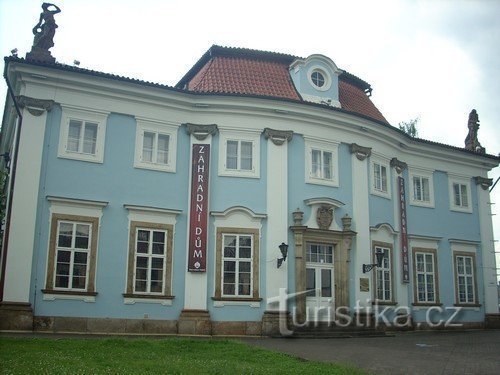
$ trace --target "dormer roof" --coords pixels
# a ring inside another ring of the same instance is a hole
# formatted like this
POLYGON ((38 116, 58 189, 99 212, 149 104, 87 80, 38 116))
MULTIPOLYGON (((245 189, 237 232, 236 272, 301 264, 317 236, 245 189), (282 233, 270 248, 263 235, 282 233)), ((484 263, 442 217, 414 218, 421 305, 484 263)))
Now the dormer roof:
MULTIPOLYGON (((213 45, 198 61, 174 87, 196 92, 233 94, 270 97, 298 101, 306 101, 298 91, 290 75, 290 69, 308 60, 301 57, 285 54, 241 48, 232 48, 213 45)), ((312 55, 312 57, 325 59, 338 74, 338 93, 341 109, 388 124, 386 119, 369 98, 372 88, 367 82, 337 67, 333 61, 322 55, 312 55)))

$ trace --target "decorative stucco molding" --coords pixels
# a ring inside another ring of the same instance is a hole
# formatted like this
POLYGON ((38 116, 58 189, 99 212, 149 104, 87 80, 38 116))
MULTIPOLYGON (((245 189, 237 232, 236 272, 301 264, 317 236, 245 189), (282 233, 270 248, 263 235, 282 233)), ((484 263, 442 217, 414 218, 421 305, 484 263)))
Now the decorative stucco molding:
POLYGON ((54 105, 54 101, 52 100, 39 99, 25 96, 21 95, 16 97, 16 99, 20 108, 26 108, 31 115, 36 116, 40 116, 46 111, 50 111, 54 105))
POLYGON ((356 158, 361 161, 365 160, 365 159, 371 155, 371 152, 372 148, 368 147, 364 147, 359 145, 355 143, 352 143, 349 147, 351 154, 355 154, 356 158))
POLYGON ((474 177, 474 179, 477 185, 480 185, 483 190, 487 190, 491 187, 493 183, 493 179, 491 179, 479 176, 474 177))
POLYGON ((209 135, 214 135, 217 133, 218 129, 216 124, 209 124, 205 125, 201 124, 196 124, 186 123, 187 129, 186 127, 187 134, 191 135, 192 134, 196 139, 201 141, 206 139, 209 135))
POLYGON ((407 169, 407 163, 401 161, 394 157, 395 158, 392 158, 390 162, 390 166, 395 168, 397 173, 400 174, 403 170, 407 169))
POLYGON ((290 141, 292 140, 293 136, 293 131, 288 131, 276 130, 268 128, 265 128, 263 132, 265 139, 271 139, 271 140, 275 145, 279 146, 285 143, 285 141, 291 142, 290 141))

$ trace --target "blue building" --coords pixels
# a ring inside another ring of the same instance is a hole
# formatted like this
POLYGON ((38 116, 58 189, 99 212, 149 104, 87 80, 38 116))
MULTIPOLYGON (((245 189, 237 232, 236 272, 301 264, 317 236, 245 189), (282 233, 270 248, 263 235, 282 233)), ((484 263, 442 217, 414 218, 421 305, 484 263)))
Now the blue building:
POLYGON ((487 154, 477 140, 477 113, 471 112, 466 146, 461 148, 411 137, 389 124, 370 99, 372 88, 367 82, 337 67, 330 58, 318 54, 305 58, 269 52, 212 46, 173 88, 36 58, 5 57, 5 78, 9 87, 3 119, 0 153, 9 155, 0 161, 6 173, 7 204, 1 260, 0 329, 130 333, 249 334, 284 334, 307 322, 323 322, 335 327, 360 325, 388 329, 475 327, 498 324, 499 317, 488 172, 499 164, 499 157, 487 154))

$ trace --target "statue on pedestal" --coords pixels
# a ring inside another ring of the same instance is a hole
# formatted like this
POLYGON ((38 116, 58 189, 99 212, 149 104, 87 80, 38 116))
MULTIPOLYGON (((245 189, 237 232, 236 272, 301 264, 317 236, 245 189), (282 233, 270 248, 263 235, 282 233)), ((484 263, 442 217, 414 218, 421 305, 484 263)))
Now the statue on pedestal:
POLYGON ((467 136, 465 140, 465 148, 472 151, 483 154, 485 153, 485 148, 481 146, 480 142, 478 140, 477 135, 478 137, 479 121, 477 112, 474 108, 469 114, 468 127, 469 131, 467 136))
POLYGON ((43 3, 42 6, 43 11, 40 15, 39 21, 33 29, 34 40, 31 52, 26 55, 26 59, 36 60, 46 62, 55 62, 55 58, 51 56, 49 49, 54 46, 53 40, 57 26, 55 22, 54 15, 61 12, 59 7, 50 3, 43 3))

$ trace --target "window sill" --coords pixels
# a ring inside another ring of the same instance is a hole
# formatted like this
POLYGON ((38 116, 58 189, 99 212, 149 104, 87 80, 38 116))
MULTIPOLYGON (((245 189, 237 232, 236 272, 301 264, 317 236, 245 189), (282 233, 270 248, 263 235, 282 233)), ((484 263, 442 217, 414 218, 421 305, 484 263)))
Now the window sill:
POLYGON ((141 169, 157 171, 171 173, 176 173, 175 166, 171 165, 167 165, 151 163, 139 162, 135 162, 134 164, 134 168, 141 169))
POLYGON ((124 300, 124 304, 132 305, 138 303, 147 303, 160 304, 166 306, 172 306, 172 301, 176 296, 165 295, 133 294, 127 294, 123 293, 124 300))
POLYGON ((391 197, 389 193, 387 192, 380 191, 373 189, 371 190, 371 194, 376 196, 390 200, 391 200, 391 197))
POLYGON ((470 304, 460 303, 456 303, 452 306, 466 308, 471 308, 479 310, 479 308, 483 305, 476 303, 470 304))
POLYGON ((82 292, 70 290, 54 290, 42 289, 43 296, 43 300, 48 301, 53 301, 57 299, 68 300, 80 300, 84 302, 95 302, 95 296, 99 293, 95 292, 88 292, 82 291, 82 292))
POLYGON ((429 208, 434 209, 435 207, 434 202, 430 202, 420 201, 410 200, 410 205, 413 206, 421 207, 425 208, 429 208))
POLYGON ((395 306, 399 303, 396 302, 390 301, 379 301, 375 300, 377 301, 372 301, 372 305, 390 306, 395 306))
POLYGON ((242 170, 219 170, 219 171, 218 175, 224 177, 250 178, 257 179, 261 178, 260 177, 260 174, 258 172, 242 170))
POLYGON ((217 297, 211 297, 214 302, 214 307, 235 306, 249 306, 253 308, 260 308, 261 304, 262 298, 237 298, 217 297))
POLYGON ((450 209, 451 211, 463 213, 472 213, 472 208, 465 208, 457 206, 451 206, 450 209))
POLYGON ((443 304, 439 302, 430 302, 426 303, 422 302, 423 303, 418 302, 420 303, 412 303, 412 306, 419 307, 428 307, 439 306, 443 306, 443 304))
POLYGON ((327 186, 335 187, 339 187, 339 185, 337 181, 335 180, 323 179, 319 178, 309 177, 306 181, 306 183, 311 184, 327 186))

